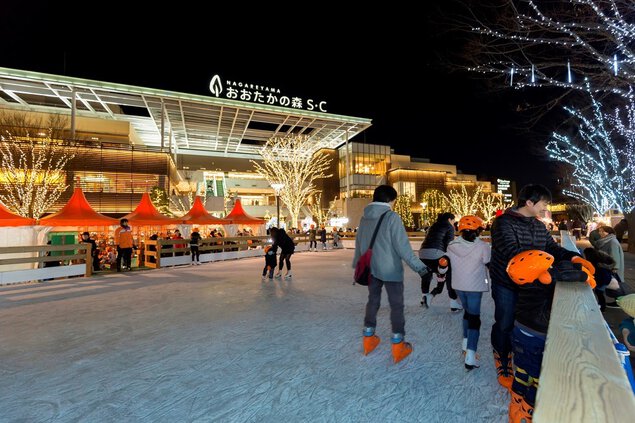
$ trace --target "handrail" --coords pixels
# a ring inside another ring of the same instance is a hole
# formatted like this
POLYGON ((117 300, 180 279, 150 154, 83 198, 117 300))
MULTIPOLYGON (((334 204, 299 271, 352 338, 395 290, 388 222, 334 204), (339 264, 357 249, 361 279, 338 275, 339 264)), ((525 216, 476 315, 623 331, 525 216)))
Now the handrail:
POLYGON ((633 421, 635 414, 635 397, 608 333, 594 294, 587 284, 579 283, 561 283, 556 285, 541 371, 535 410, 533 418, 534 423, 625 422, 633 421))

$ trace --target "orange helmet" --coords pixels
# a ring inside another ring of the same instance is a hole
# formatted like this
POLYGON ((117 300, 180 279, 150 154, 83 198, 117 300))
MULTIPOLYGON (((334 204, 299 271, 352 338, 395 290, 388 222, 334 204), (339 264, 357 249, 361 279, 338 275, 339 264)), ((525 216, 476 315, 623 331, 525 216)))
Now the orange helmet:
POLYGON ((544 284, 549 284, 552 280, 548 270, 554 262, 554 257, 546 252, 538 250, 528 250, 518 254, 511 259, 507 267, 507 273, 514 282, 520 285, 528 284, 533 282, 537 279, 544 284))
POLYGON ((458 226, 458 231, 469 230, 476 230, 480 227, 485 228, 485 225, 483 220, 477 216, 471 215, 463 216, 460 220, 458 226))
POLYGON ((267 245, 266 247, 265 245, 264 252, 267 253, 271 250, 272 246, 271 245, 267 245))

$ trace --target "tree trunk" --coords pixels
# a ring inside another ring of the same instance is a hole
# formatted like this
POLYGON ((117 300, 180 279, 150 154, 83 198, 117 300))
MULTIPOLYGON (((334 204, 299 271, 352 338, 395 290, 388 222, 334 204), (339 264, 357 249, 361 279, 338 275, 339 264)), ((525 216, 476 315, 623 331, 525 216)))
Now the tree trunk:
POLYGON ((627 221, 628 225, 628 252, 635 252, 635 210, 633 210, 629 213, 625 213, 624 215, 627 221))

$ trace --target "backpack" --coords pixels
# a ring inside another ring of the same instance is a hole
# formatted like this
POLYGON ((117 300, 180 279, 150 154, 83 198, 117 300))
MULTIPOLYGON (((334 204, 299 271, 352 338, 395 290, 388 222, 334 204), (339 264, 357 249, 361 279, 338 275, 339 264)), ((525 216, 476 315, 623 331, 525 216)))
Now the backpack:
POLYGON ((360 285, 367 286, 369 285, 371 273, 371 269, 372 249, 380 226, 385 216, 388 212, 388 211, 382 214, 375 228, 369 247, 360 257, 356 265, 355 269, 354 278, 354 282, 360 285))

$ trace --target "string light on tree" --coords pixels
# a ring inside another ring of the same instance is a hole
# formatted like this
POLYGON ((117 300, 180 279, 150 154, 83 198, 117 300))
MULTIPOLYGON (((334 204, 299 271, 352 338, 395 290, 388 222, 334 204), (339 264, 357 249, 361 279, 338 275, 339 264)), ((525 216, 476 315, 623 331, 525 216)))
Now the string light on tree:
POLYGON ((509 0, 498 9, 505 11, 491 20, 486 17, 477 17, 479 24, 471 29, 486 38, 479 44, 478 54, 472 57, 476 65, 468 69, 482 73, 503 75, 513 71, 513 86, 518 89, 527 86, 553 86, 584 91, 588 90, 583 78, 573 79, 575 72, 589 78, 589 85, 594 92, 609 92, 631 100, 635 95, 631 87, 635 84, 635 25, 632 20, 635 9, 635 3, 631 0, 600 1, 596 0, 562 0, 560 7, 548 7, 533 0, 523 1, 509 0), (566 78, 562 78, 563 57, 566 61, 567 73, 566 78))
POLYGON ((483 187, 480 184, 473 188, 472 187, 468 190, 465 185, 461 185, 460 190, 451 189, 446 197, 446 205, 450 208, 451 212, 457 216, 457 218, 464 216, 471 215, 478 211, 483 187))
POLYGON ((58 148, 51 135, 52 131, 48 129, 46 137, 35 139, 27 136, 25 140, 18 140, 8 131, 0 137, 0 186, 3 192, 0 196, 0 200, 10 209, 21 216, 37 219, 53 205, 67 188, 65 168, 68 163, 75 155, 62 148, 58 148))
POLYGON ((592 114, 588 117, 578 109, 565 107, 566 111, 573 117, 577 124, 577 134, 573 137, 555 132, 546 147, 551 157, 573 167, 571 188, 563 192, 590 205, 601 215, 611 208, 617 208, 625 213, 631 212, 635 206, 635 137, 635 109, 632 101, 626 109, 618 109, 614 115, 605 115, 600 104, 591 92, 592 114))
POLYGON ((331 177, 326 172, 331 164, 331 158, 327 155, 316 150, 318 143, 308 135, 291 134, 283 137, 271 137, 261 149, 262 163, 251 161, 257 173, 263 176, 270 184, 278 182, 284 184, 284 188, 280 192, 280 198, 287 208, 291 219, 291 228, 296 226, 301 208, 317 190, 314 182, 319 179, 331 177))
POLYGON ((414 228, 414 222, 411 207, 411 196, 402 194, 398 196, 395 202, 394 210, 400 217, 403 223, 406 228, 414 228))

